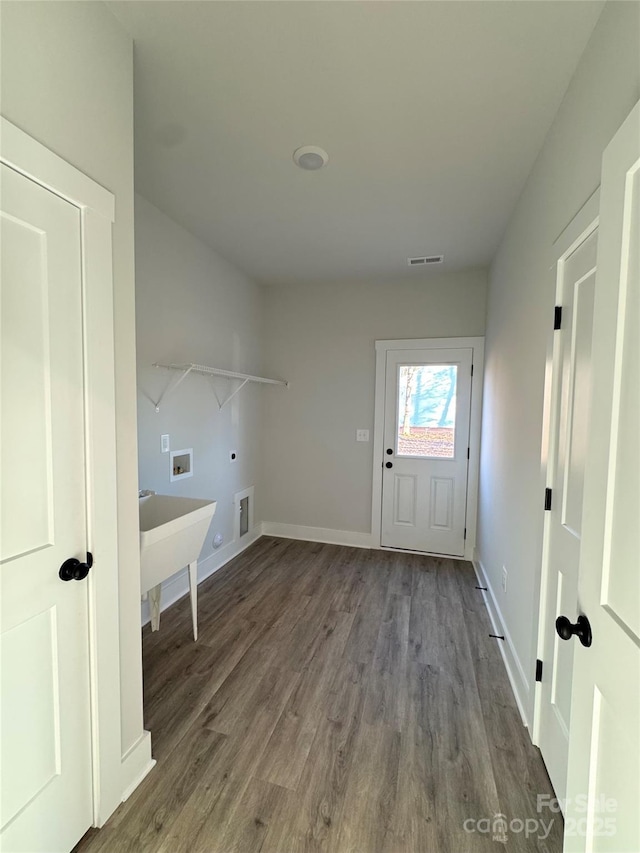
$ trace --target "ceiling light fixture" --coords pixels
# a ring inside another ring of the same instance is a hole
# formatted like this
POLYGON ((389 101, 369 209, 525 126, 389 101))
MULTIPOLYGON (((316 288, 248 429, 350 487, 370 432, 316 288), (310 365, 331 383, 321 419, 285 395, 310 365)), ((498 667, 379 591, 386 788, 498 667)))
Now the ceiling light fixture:
POLYGON ((321 169, 328 163, 329 157, 326 151, 319 147, 310 145, 301 147, 295 150, 293 154, 293 159, 297 166, 305 170, 313 171, 321 169))

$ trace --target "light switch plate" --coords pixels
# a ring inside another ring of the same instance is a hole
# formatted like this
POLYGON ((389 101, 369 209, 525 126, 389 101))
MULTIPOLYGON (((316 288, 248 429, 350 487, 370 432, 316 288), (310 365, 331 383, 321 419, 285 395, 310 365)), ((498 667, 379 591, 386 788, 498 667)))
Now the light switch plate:
POLYGON ((165 453, 169 452, 170 448, 170 436, 167 434, 161 436, 161 453, 165 453))
POLYGON ((356 441, 361 442, 369 442, 369 429, 356 429, 356 441))

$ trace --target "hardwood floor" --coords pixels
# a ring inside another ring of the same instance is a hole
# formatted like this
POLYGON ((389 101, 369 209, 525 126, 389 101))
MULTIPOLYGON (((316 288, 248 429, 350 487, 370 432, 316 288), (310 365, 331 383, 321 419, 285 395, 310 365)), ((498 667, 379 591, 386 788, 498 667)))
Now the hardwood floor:
POLYGON ((536 811, 536 794, 553 794, 539 752, 531 745, 511 692, 472 567, 458 561, 269 538, 263 538, 199 587, 199 641, 193 643, 188 596, 162 615, 159 633, 144 629, 145 726, 151 730, 157 766, 102 830, 91 830, 76 848, 77 853, 144 853, 298 853, 323 850, 344 853, 473 853, 491 850, 560 852, 563 844, 560 816, 536 811), (493 819, 501 813, 511 825, 504 839, 494 840, 493 819))

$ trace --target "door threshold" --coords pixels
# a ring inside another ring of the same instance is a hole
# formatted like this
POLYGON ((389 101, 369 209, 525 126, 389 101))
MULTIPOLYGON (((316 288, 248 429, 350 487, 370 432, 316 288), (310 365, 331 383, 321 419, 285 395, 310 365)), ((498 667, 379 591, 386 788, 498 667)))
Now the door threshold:
POLYGON ((399 553, 414 554, 424 556, 430 556, 464 561, 468 561, 464 555, 456 555, 445 553, 440 553, 408 549, 396 548, 392 546, 388 546, 380 545, 380 550, 399 553))

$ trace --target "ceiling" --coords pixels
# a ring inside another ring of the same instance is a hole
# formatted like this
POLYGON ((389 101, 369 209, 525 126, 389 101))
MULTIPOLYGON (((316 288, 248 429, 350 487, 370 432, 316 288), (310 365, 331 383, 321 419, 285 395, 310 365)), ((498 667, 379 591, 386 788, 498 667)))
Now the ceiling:
POLYGON ((141 194, 257 281, 269 283, 315 283, 348 279, 425 277, 428 269, 407 267, 407 257, 444 253, 446 271, 487 265, 496 251, 507 222, 603 5, 599 2, 369 2, 166 2, 129 0, 108 5, 135 40, 135 82, 136 188, 141 194), (305 172, 293 165, 292 152, 301 145, 318 145, 329 153, 330 163, 321 171, 305 172))

